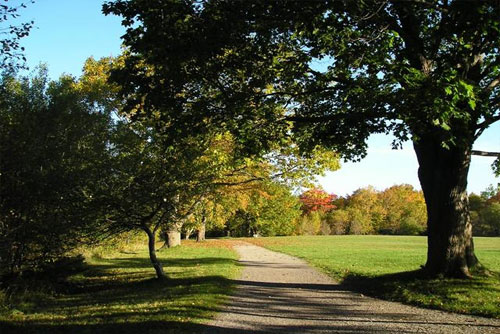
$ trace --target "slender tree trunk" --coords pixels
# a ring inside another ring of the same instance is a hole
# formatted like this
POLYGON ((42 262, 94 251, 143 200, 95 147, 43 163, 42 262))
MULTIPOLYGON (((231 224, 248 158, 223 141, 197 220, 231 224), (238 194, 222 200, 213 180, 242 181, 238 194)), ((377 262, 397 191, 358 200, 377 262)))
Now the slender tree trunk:
POLYGON ((197 231, 197 242, 200 242, 205 240, 206 226, 204 219, 202 223, 200 226, 197 231))
POLYGON ((443 148, 440 141, 423 137, 413 145, 415 149, 419 163, 419 170, 418 174, 426 202, 428 217, 428 250, 425 268, 429 275, 433 276, 442 275, 449 277, 469 277, 471 268, 477 265, 478 261, 474 253, 474 249, 467 191, 467 179, 470 162, 472 141, 469 147, 462 148, 454 147, 447 149, 443 148))
POLYGON ((193 229, 190 229, 186 230, 185 236, 185 240, 189 240, 191 235, 193 231, 193 229))
POLYGON ((156 272, 157 278, 160 279, 166 279, 166 276, 163 270, 162 264, 159 261, 156 255, 155 245, 156 241, 156 233, 147 228, 144 228, 144 230, 147 234, 148 236, 148 245, 150 260, 156 272))

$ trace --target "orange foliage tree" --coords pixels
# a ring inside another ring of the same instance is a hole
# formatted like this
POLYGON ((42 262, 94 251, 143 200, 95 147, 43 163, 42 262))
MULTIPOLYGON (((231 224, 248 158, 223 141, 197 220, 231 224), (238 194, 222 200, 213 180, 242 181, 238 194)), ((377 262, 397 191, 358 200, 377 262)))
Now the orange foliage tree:
POLYGON ((313 188, 302 193, 299 197, 299 199, 302 205, 301 208, 304 214, 308 214, 315 211, 319 211, 326 212, 336 208, 333 202, 337 197, 337 195, 328 193, 322 189, 318 188, 313 188))

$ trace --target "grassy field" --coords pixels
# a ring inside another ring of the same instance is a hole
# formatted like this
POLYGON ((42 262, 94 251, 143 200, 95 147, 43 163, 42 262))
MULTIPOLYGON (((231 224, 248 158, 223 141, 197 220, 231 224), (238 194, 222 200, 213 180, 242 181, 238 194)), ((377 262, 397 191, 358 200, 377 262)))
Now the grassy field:
POLYGON ((408 303, 425 307, 441 309, 454 312, 500 318, 500 238, 475 238, 476 253, 481 262, 492 272, 491 276, 476 277, 471 280, 445 279, 425 280, 420 278, 418 270, 425 263, 426 253, 426 237, 374 236, 300 236, 296 237, 254 238, 246 240, 262 246, 302 258, 325 272, 348 287, 376 297, 408 303))
POLYGON ((165 282, 157 281, 149 261, 146 249, 135 252, 123 252, 114 254, 109 258, 91 260, 87 269, 82 272, 69 277, 59 284, 55 294, 39 293, 30 292, 28 296, 24 295, 21 301, 0 312, 0 332, 4 334, 8 332, 25 333, 189 333, 200 323, 213 315, 231 292, 230 280, 236 277, 239 271, 235 252, 224 242, 207 242, 200 245, 189 241, 186 246, 163 250, 158 254, 170 279, 165 282))

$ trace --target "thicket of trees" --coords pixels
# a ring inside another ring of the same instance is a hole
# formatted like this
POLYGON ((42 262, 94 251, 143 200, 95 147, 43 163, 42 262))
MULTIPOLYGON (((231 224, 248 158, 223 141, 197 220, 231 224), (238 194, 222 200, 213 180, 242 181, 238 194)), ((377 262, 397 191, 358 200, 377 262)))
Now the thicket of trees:
POLYGON ((74 78, 65 76, 54 82, 49 82, 45 69, 41 69, 36 75, 30 78, 18 78, 5 73, 0 80, 0 274, 16 274, 27 268, 36 269, 60 258, 77 245, 95 240, 100 234, 98 202, 93 197, 106 186, 101 177, 106 174, 108 157, 110 115, 98 106, 94 98, 79 88, 74 78))
POLYGON ((317 189, 303 193, 300 197, 302 204, 303 214, 296 230, 297 234, 383 234, 420 235, 426 232, 426 207, 422 192, 414 190, 411 185, 397 185, 382 191, 377 191, 372 187, 358 189, 352 194, 344 198, 338 198, 334 195, 328 194, 321 190, 317 189), (312 207, 310 202, 317 202, 312 207))
POLYGON ((108 82, 109 72, 115 66, 121 66, 123 59, 104 58, 98 61, 91 58, 85 63, 83 75, 79 78, 64 76, 54 81, 49 80, 45 68, 28 77, 19 77, 7 71, 0 79, 0 277, 14 277, 26 271, 39 271, 62 259, 78 246, 96 244, 106 238, 138 229, 147 235, 151 262, 159 278, 164 278, 163 268, 156 255, 157 238, 161 233, 170 245, 179 240, 181 231, 196 233, 199 240, 204 240, 204 231, 229 221, 230 230, 241 234, 283 235, 291 233, 290 223, 299 212, 297 199, 291 194, 292 187, 309 184, 315 175, 325 170, 338 168, 338 159, 335 154, 319 150, 307 159, 297 155, 296 146, 290 141, 283 148, 276 146, 268 156, 240 159, 234 154, 234 138, 227 132, 213 131, 177 138, 174 146, 165 134, 159 132, 153 120, 132 121, 130 116, 122 112, 121 100, 116 95, 117 87, 108 82))
POLYGON ((475 235, 486 236, 500 236, 500 184, 496 187, 490 186, 479 195, 475 194, 471 194, 469 197, 471 214, 471 218, 473 226, 473 231, 475 235))
MULTIPOLYGON (((324 190, 315 188, 302 193, 299 197, 301 203, 302 213, 296 223, 294 234, 331 234, 335 235, 346 234, 381 234, 404 235, 427 235, 427 215, 425 201, 422 191, 418 191, 409 185, 396 185, 379 192, 372 187, 360 188, 347 197, 338 197, 333 194, 328 194, 324 190)), ((479 195, 472 193, 469 196, 473 234, 479 236, 500 236, 500 186, 495 187, 490 186, 479 195)))

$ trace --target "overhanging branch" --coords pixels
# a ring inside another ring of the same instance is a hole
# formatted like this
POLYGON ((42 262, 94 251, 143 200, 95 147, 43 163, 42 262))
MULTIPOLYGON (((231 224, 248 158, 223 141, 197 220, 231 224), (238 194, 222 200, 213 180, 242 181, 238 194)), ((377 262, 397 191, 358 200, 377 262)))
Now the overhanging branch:
POLYGON ((475 150, 472 150, 472 155, 482 156, 491 157, 500 157, 500 152, 491 152, 475 150))

